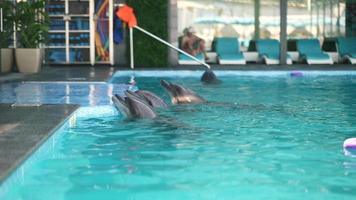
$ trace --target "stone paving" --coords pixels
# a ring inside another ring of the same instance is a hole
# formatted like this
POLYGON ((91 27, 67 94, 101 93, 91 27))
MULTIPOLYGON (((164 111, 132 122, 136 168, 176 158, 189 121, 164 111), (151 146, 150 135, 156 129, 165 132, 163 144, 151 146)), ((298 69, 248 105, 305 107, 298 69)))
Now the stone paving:
POLYGON ((0 182, 6 177, 35 150, 79 107, 80 106, 76 105, 24 105, 14 106, 10 104, 0 104, 0 172, 0 182))

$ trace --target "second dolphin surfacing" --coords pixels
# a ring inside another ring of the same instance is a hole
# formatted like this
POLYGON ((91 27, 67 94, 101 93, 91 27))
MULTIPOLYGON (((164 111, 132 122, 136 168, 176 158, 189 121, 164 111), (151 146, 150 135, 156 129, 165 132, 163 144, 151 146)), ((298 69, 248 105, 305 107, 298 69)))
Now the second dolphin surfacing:
MULTIPOLYGON (((146 100, 148 104, 154 108, 168 108, 168 106, 163 99, 162 99, 152 92, 145 90, 138 90, 134 92, 146 100)), ((128 92, 130 92, 129 90, 128 92)))
POLYGON ((165 80, 161 80, 160 83, 162 87, 164 87, 169 94, 171 98, 172 103, 174 104, 178 104, 197 103, 203 103, 207 101, 202 97, 197 94, 188 88, 185 87, 177 84, 175 84, 165 80))
POLYGON ((155 112, 152 107, 148 105, 146 101, 136 96, 131 94, 126 91, 125 93, 126 97, 122 97, 118 95, 113 95, 112 100, 114 104, 117 109, 125 118, 130 118, 128 119, 135 118, 154 118, 157 116, 155 112))

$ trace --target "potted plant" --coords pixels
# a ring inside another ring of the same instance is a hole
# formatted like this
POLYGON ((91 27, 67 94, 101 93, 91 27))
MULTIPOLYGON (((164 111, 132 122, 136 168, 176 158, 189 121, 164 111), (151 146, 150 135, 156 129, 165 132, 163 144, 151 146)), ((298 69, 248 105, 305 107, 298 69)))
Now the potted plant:
POLYGON ((13 64, 13 49, 9 48, 11 39, 13 35, 13 14, 12 16, 13 10, 13 4, 9 1, 1 1, 0 4, 1 9, 2 7, 3 21, 3 29, 0 33, 0 44, 1 52, 0 50, 1 56, 1 65, 0 72, 5 73, 10 72, 12 68, 13 64))
POLYGON ((40 45, 46 41, 48 33, 49 27, 49 18, 45 10, 45 0, 38 0, 36 1, 21 1, 16 4, 14 21, 15 21, 16 30, 18 35, 18 44, 20 48, 15 49, 16 60, 19 71, 23 73, 36 73, 40 70, 42 63, 42 57, 41 52, 40 45))

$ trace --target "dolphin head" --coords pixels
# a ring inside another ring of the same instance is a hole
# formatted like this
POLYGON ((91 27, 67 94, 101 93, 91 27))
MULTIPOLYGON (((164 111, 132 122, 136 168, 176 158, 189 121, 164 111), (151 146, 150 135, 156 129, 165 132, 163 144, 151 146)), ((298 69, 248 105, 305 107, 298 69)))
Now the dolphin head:
POLYGON ((124 98, 116 94, 112 98, 112 100, 117 110, 126 118, 131 118, 132 116, 128 103, 127 98, 124 98))
POLYGON ((166 90, 169 94, 171 98, 172 103, 174 104, 193 103, 201 103, 206 101, 201 97, 191 90, 180 85, 171 83, 170 82, 165 80, 161 80, 160 83, 166 90))
POLYGON ((142 99, 139 95, 133 92, 127 91, 125 91, 125 94, 127 99, 127 103, 130 110, 130 112, 133 117, 140 118, 154 118, 157 116, 152 107, 148 104, 146 100, 142 99))

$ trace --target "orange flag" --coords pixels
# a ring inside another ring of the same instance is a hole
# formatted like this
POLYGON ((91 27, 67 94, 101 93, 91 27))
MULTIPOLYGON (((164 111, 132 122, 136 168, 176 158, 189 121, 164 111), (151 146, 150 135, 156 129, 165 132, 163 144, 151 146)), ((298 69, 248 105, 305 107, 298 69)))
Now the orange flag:
POLYGON ((128 25, 130 28, 135 26, 137 25, 137 21, 135 16, 133 12, 134 12, 133 8, 130 7, 125 4, 124 6, 120 7, 116 14, 122 21, 128 23, 128 25))

